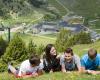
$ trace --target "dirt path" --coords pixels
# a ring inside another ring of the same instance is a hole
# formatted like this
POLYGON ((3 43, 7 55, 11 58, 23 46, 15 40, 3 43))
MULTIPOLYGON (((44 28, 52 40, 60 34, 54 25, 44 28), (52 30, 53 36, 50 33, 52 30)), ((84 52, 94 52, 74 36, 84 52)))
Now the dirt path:
MULTIPOLYGON (((18 30, 23 28, 23 25, 21 25, 21 26, 13 28, 11 28, 11 32, 16 32, 18 30)), ((25 26, 29 27, 32 22, 35 22, 43 18, 43 14, 42 16, 34 20, 33 20, 27 25, 25 26)), ((0 35, 4 34, 8 32, 7 30, 3 30, 5 31, 0 31, 0 35)))

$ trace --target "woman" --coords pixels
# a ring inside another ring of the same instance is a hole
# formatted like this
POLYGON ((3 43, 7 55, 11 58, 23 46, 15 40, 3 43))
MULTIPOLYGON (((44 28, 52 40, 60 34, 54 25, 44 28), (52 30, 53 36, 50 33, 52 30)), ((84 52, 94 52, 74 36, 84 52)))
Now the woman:
POLYGON ((61 69, 60 64, 60 58, 61 57, 57 56, 57 54, 56 50, 53 44, 48 44, 45 49, 45 52, 43 56, 43 61, 44 69, 43 70, 48 73, 51 72, 60 71, 60 67, 61 69))

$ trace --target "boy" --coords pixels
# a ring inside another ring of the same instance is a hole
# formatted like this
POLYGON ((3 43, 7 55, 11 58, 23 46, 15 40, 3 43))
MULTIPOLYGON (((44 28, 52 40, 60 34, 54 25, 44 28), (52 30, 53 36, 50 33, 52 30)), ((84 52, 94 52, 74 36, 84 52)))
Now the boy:
POLYGON ((40 58, 36 55, 32 55, 29 59, 22 62, 20 66, 19 70, 17 70, 11 65, 8 66, 8 69, 17 77, 36 77, 42 74, 43 65, 40 60, 40 58))

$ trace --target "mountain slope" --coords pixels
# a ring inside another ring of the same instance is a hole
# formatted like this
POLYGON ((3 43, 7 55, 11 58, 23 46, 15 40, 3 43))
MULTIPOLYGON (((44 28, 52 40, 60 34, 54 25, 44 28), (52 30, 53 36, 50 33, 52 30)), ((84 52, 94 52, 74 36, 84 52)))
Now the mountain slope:
POLYGON ((47 4, 42 1, 44 0, 39 1, 41 0, 33 0, 35 1, 31 0, 0 0, 0 17, 6 18, 10 17, 8 18, 15 16, 13 17, 24 16, 34 13, 34 10, 38 10, 34 8, 38 8, 43 9, 39 7, 41 6, 47 4))
POLYGON ((48 3, 56 8, 61 14, 62 15, 66 15, 68 13, 68 9, 58 0, 48 0, 48 3))

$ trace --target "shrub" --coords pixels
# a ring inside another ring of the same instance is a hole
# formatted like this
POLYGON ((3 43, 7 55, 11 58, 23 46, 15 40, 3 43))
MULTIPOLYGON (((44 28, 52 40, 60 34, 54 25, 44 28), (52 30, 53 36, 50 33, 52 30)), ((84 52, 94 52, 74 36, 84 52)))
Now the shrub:
POLYGON ((22 61, 28 57, 28 55, 26 49, 25 44, 22 40, 19 35, 16 34, 9 44, 9 45, 6 50, 5 54, 4 54, 3 59, 5 62, 14 61, 12 60, 17 61, 19 62, 22 61))
POLYGON ((77 38, 77 43, 82 44, 88 44, 92 42, 91 39, 91 37, 89 33, 83 32, 81 32, 78 34, 74 36, 77 38))
POLYGON ((1 36, 0 39, 0 58, 3 54, 4 56, 5 49, 6 51, 7 43, 1 36))
POLYGON ((41 45, 37 47, 36 51, 37 55, 41 56, 44 51, 44 45, 41 45))
POLYGON ((30 40, 28 46, 28 56, 30 56, 32 54, 36 54, 36 46, 32 40, 30 40))
POLYGON ((56 45, 57 50, 61 52, 65 50, 66 48, 71 47, 74 45, 79 44, 88 44, 92 42, 91 39, 90 34, 85 32, 82 32, 75 34, 72 35, 71 32, 66 30, 62 29, 58 35, 55 45, 56 45))
POLYGON ((71 36, 71 32, 69 30, 61 29, 57 37, 57 39, 55 45, 58 51, 60 51, 60 52, 64 50, 65 48, 66 43, 70 36, 71 36))
POLYGON ((0 62, 0 72, 3 72, 7 70, 7 64, 5 64, 1 59, 0 62))

